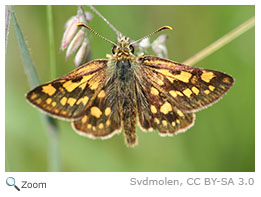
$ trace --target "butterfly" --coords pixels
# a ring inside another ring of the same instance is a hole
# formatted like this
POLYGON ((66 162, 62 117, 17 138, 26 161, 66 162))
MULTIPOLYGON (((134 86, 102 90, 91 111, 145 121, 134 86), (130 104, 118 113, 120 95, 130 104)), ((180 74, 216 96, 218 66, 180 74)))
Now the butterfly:
MULTIPOLYGON (((157 130, 161 136, 170 136, 184 131, 193 126, 195 118, 195 112, 207 107, 216 102, 232 87, 234 80, 231 76, 219 71, 193 67, 185 65, 166 59, 153 56, 146 56, 143 54, 135 55, 134 50, 134 44, 140 40, 131 42, 130 38, 123 36, 119 36, 117 44, 111 41, 113 45, 112 54, 107 55, 107 59, 97 59, 89 62, 77 68, 71 72, 55 80, 39 86, 27 93, 26 97, 29 102, 44 112, 54 117, 64 119, 72 122, 72 125, 78 134, 92 138, 96 138, 107 139, 123 130, 126 144, 131 147, 137 145, 136 127, 137 123, 142 130, 157 130)), ((163 26, 146 37, 165 29, 172 29, 168 26, 163 26)), ((82 23, 78 25, 86 28, 108 41, 86 25, 82 23)))

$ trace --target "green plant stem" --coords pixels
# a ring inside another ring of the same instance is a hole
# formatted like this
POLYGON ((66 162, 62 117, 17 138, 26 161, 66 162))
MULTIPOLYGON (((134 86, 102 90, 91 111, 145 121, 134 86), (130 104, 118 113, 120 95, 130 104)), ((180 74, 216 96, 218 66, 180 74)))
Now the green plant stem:
POLYGON ((5 6, 5 52, 6 54, 6 50, 8 39, 9 30, 10 16, 10 12, 8 6, 5 6))
POLYGON ((239 36, 247 31, 255 25, 255 18, 254 16, 242 24, 237 27, 233 30, 211 44, 196 54, 185 61, 183 63, 188 65, 192 65, 195 64, 213 53, 227 44, 238 37, 239 36))
MULTIPOLYGON (((12 6, 8 6, 10 12, 10 16, 12 20, 14 26, 14 30, 16 35, 18 45, 20 53, 23 63, 24 67, 29 83, 32 88, 38 86, 40 83, 32 60, 27 46, 24 39, 21 29, 18 23, 12 6)), ((48 131, 50 138, 57 135, 58 133, 58 129, 56 123, 53 118, 43 114, 41 114, 44 121, 44 125, 49 132, 48 131)), ((50 170, 53 171, 59 171, 59 158, 57 154, 57 144, 54 144, 52 148, 53 152, 55 153, 57 157, 55 158, 51 158, 50 165, 50 170)), ((51 142, 54 139, 50 139, 51 142)))
MULTIPOLYGON (((60 158, 59 139, 59 135, 58 130, 52 127, 49 127, 50 132, 49 133, 48 145, 49 149, 49 171, 60 171, 60 158)), ((49 47, 50 67, 50 75, 52 80, 56 78, 56 63, 55 54, 54 37, 53 20, 52 7, 51 5, 47 5, 46 9, 47 13, 46 12, 47 18, 47 25, 48 33, 49 47)), ((49 117, 48 116, 47 121, 56 121, 49 117)))
POLYGON ((54 172, 58 172, 61 171, 60 153, 59 138, 59 134, 58 129, 56 125, 56 120, 49 116, 45 115, 43 115, 44 122, 45 122, 48 127, 48 159, 48 169, 49 167, 48 171, 54 172), (48 124, 51 122, 53 124, 48 124))
POLYGON ((55 79, 56 77, 56 63, 55 54, 54 37, 54 31, 53 26, 54 28, 53 21, 52 7, 51 5, 47 5, 46 12, 47 10, 47 22, 48 32, 49 48, 50 66, 50 73, 51 79, 55 79))
POLYGON ((9 9, 12 21, 13 22, 16 35, 17 41, 24 67, 26 74, 30 84, 31 88, 38 86, 40 83, 38 76, 35 70, 35 67, 33 63, 23 36, 22 32, 18 23, 12 6, 9 6, 9 9))
POLYGON ((99 12, 98 11, 94 6, 90 5, 89 6, 91 10, 92 8, 93 12, 94 12, 102 19, 106 22, 104 23, 108 23, 106 24, 109 25, 110 28, 113 29, 114 33, 115 31, 118 36, 123 34, 117 30, 103 15, 99 12))

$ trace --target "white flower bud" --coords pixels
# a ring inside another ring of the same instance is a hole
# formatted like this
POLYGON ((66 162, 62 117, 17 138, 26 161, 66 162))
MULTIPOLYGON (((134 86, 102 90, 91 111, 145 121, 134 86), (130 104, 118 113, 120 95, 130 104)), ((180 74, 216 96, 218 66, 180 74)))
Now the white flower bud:
POLYGON ((80 29, 76 35, 71 42, 66 52, 66 59, 73 53, 78 49, 82 42, 84 37, 84 32, 85 34, 84 30, 80 29))
POLYGON ((92 20, 93 16, 90 12, 85 12, 85 16, 88 23, 89 22, 92 20))
POLYGON ((71 17, 67 22, 65 26, 65 31, 63 37, 61 46, 61 50, 64 50, 72 40, 77 31, 78 27, 79 26, 75 25, 79 23, 79 18, 75 16, 73 17, 71 17))
POLYGON ((139 47, 143 48, 144 49, 145 49, 151 46, 149 38, 146 38, 142 40, 139 42, 139 47))
POLYGON ((158 36, 158 38, 153 41, 152 45, 156 45, 165 44, 165 43, 167 39, 167 35, 165 34, 161 34, 163 35, 158 36))
POLYGON ((74 62, 76 67, 77 67, 88 61, 90 58, 91 53, 89 45, 89 41, 86 39, 85 39, 78 51, 77 51, 74 62))
POLYGON ((152 48, 155 53, 160 57, 163 58, 167 58, 168 56, 167 49, 165 45, 163 44, 159 44, 161 45, 153 45, 152 48))
POLYGON ((168 55, 166 45, 165 47, 166 38, 167 40, 167 35, 163 34, 161 35, 157 38, 157 39, 153 41, 152 45, 151 45, 153 50, 158 56, 163 58, 167 58, 168 55))

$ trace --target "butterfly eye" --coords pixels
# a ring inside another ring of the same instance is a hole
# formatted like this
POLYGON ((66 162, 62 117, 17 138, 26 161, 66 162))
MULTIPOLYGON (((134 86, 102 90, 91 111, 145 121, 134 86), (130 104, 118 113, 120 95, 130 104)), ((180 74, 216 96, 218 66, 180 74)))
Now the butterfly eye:
POLYGON ((128 46, 130 47, 131 53, 134 53, 134 49, 133 45, 128 46))
POLYGON ((115 44, 112 49, 112 53, 115 54, 116 50, 115 52, 117 46, 115 44))

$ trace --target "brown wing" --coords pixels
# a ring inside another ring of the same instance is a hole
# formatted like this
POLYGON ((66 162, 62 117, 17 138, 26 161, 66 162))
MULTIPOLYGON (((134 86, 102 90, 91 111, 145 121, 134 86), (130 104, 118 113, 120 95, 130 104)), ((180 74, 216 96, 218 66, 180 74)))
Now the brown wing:
POLYGON ((195 117, 193 113, 187 113, 183 112, 176 107, 173 101, 169 99, 157 90, 150 81, 147 80, 143 75, 136 84, 136 89, 138 113, 140 127, 144 130, 157 129, 161 135, 172 135, 175 133, 184 131, 192 126, 193 126, 194 120, 195 117))
POLYGON ((92 102, 95 97, 103 86, 106 78, 107 66, 107 60, 94 60, 76 69, 70 73, 60 78, 45 84, 39 86, 27 93, 26 97, 29 102, 43 111, 49 114, 49 115, 70 120, 79 118, 92 102))
POLYGON ((78 134, 86 136, 92 138, 101 138, 103 139, 111 137, 115 134, 120 133, 121 129, 121 124, 120 113, 117 95, 117 89, 114 88, 114 83, 115 77, 111 77, 106 83, 102 90, 100 91, 90 107, 85 111, 81 119, 77 120, 73 122, 73 126, 78 134))
POLYGON ((210 70, 206 69, 196 68, 173 62, 169 60, 151 56, 145 56, 144 58, 140 58, 138 65, 140 65, 138 70, 141 76, 143 76, 145 81, 151 81, 151 86, 157 90, 169 100, 173 102, 178 109, 189 112, 194 112, 206 107, 215 102, 219 100, 232 86, 234 82, 232 77, 224 73, 218 71, 210 70))
POLYGON ((137 103, 139 115, 139 120, 141 128, 146 129, 158 129, 161 134, 166 134, 170 135, 187 129, 192 126, 195 118, 194 112, 206 107, 221 98, 229 89, 233 84, 233 78, 226 74, 216 71, 191 67, 160 58, 149 56, 138 58, 135 69, 136 73, 136 87, 137 103))

